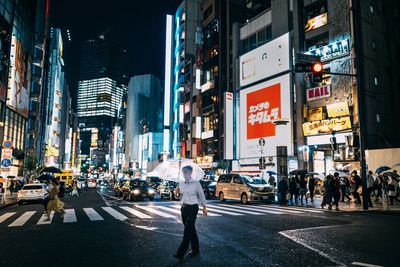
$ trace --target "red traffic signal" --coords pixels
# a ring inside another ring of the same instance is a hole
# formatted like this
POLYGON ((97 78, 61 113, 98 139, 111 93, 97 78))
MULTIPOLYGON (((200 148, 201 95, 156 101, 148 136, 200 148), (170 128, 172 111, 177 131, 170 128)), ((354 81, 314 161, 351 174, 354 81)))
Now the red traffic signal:
POLYGON ((323 70, 323 66, 321 62, 317 62, 313 64, 312 67, 312 72, 316 74, 318 74, 322 72, 323 70))

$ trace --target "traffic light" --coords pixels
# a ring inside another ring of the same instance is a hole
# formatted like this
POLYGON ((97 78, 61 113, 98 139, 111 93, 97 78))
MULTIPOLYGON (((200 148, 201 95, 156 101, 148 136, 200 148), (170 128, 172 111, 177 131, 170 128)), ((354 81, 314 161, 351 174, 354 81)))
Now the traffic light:
POLYGON ((265 165, 266 161, 264 156, 260 156, 262 157, 259 157, 259 167, 260 171, 261 169, 265 169, 265 165))
POLYGON ((336 149, 337 151, 337 144, 336 137, 334 136, 330 138, 331 148, 331 150, 335 151, 336 149))
POLYGON ((323 66, 321 62, 315 62, 312 66, 313 78, 313 82, 319 83, 322 82, 322 76, 323 66))

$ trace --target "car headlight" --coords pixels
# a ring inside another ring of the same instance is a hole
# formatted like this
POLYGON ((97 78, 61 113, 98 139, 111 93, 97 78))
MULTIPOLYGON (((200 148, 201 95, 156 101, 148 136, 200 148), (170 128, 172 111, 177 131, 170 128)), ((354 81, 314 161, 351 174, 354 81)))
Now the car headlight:
POLYGON ((134 191, 133 189, 133 193, 136 195, 138 195, 140 192, 140 190, 136 189, 134 191))
POLYGON ((154 189, 149 189, 148 192, 150 194, 154 194, 155 190, 154 192, 154 189))

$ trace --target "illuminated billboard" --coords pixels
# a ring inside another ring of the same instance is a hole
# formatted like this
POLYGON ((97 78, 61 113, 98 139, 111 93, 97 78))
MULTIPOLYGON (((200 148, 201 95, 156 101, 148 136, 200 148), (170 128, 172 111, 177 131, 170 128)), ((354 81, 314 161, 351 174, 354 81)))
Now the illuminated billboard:
POLYGON ((10 28, 7 22, 4 20, 2 16, 0 16, 0 101, 5 101, 6 99, 6 89, 7 77, 8 63, 10 48, 10 28))
POLYGON ((10 69, 8 85, 8 91, 7 106, 14 110, 18 113, 27 118, 29 114, 29 95, 31 80, 31 65, 32 61, 28 53, 24 49, 21 42, 17 40, 15 36, 12 36, 11 45, 10 69))
POLYGON ((276 155, 276 146, 288 146, 288 153, 292 153, 292 137, 291 124, 276 126, 273 122, 274 119, 283 118, 291 118, 292 111, 291 104, 290 93, 291 89, 290 84, 290 73, 282 76, 253 86, 240 92, 240 116, 239 123, 240 127, 238 135, 238 141, 240 145, 240 158, 249 158, 258 157, 260 153, 259 139, 263 137, 266 142, 264 152, 268 155, 276 155))

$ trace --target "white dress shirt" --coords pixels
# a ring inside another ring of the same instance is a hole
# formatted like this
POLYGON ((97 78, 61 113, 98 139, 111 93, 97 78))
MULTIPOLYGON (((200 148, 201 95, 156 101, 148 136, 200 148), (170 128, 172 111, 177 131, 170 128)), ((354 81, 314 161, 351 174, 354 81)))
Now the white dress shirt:
POLYGON ((184 204, 194 205, 195 204, 205 205, 206 203, 206 199, 201 185, 200 182, 196 181, 191 181, 189 182, 180 182, 179 184, 179 188, 181 196, 181 203, 184 204))

